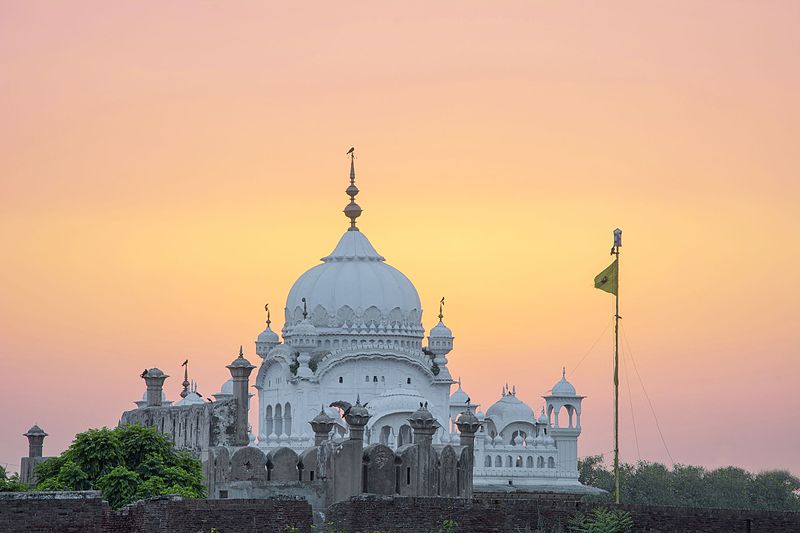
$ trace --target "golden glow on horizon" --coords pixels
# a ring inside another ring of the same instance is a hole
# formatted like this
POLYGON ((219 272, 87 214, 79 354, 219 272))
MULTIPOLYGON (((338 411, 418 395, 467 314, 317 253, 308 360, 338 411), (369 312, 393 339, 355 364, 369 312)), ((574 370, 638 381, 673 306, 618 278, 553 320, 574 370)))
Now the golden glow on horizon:
MULTIPOLYGON (((613 297, 592 288, 592 278, 608 264, 612 228, 622 227, 621 290, 623 323, 676 462, 800 470, 797 454, 798 306, 800 166, 794 153, 800 115, 796 3, 682 3, 664 11, 653 5, 597 6, 512 2, 503 9, 474 2, 359 5, 358 11, 334 5, 306 12, 299 6, 94 4, 78 11, 67 5, 36 8, 20 1, 0 7, 0 59, 3 65, 0 140, 0 277, 0 370, 6 378, 0 401, 19 406, 3 412, 2 427, 17 428, 0 441, 0 462, 17 461, 26 446, 21 434, 35 421, 49 433, 45 453, 55 453, 88 426, 111 425, 142 394, 141 367, 156 365, 173 376, 166 388, 178 394, 180 363, 187 357, 203 395, 217 391, 241 343, 256 362, 252 341, 264 325, 263 304, 269 300, 277 330, 285 297, 293 281, 331 250, 348 223, 341 211, 347 202, 348 146, 356 144, 361 227, 378 251, 414 282, 423 301, 425 326, 433 326, 439 297, 447 295, 447 322, 457 337, 450 368, 485 411, 507 381, 538 411, 540 396, 559 379, 562 364, 571 370, 612 319, 613 297), (741 442, 741 420, 763 420, 773 440, 767 454, 759 442, 741 442)), ((611 450, 610 332, 569 379, 587 396, 580 455, 611 450)), ((632 384, 643 459, 667 461, 638 384, 632 384)), ((622 459, 636 460, 626 389, 622 388, 622 459)))

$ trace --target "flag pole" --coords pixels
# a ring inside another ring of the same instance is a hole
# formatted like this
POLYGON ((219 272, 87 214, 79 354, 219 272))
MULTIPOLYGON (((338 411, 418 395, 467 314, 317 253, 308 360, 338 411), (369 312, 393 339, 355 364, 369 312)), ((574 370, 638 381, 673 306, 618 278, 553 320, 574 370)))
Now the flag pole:
POLYGON ((619 367, 618 350, 619 343, 618 339, 619 329, 619 264, 621 241, 621 230, 618 228, 614 230, 614 243, 611 254, 615 255, 617 284, 615 295, 615 317, 614 340, 614 374, 613 378, 614 382, 614 499, 616 504, 620 503, 619 449, 619 386, 618 371, 619 367))

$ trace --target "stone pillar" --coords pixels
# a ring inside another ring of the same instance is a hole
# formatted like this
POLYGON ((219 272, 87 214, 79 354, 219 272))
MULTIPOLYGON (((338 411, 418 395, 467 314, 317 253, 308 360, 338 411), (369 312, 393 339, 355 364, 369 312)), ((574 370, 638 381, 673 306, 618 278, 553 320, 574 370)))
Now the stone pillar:
POLYGON ((335 402, 330 405, 334 407, 338 407, 344 410, 344 418, 348 426, 350 435, 349 439, 341 443, 338 454, 335 458, 333 473, 334 482, 333 501, 341 501, 361 493, 362 489, 363 445, 364 429, 371 415, 365 407, 360 404, 360 398, 357 397, 356 405, 352 405, 347 402, 335 402))
POLYGON ((162 405, 163 384, 165 379, 170 377, 157 368, 151 368, 145 372, 142 376, 145 381, 147 386, 146 399, 147 403, 146 404, 147 407, 156 407, 162 405))
POLYGON ((249 446, 248 426, 249 402, 249 375, 255 367, 248 360, 244 358, 242 347, 240 347, 239 355, 231 364, 227 365, 232 377, 233 383, 233 395, 237 402, 234 426, 234 446, 249 446))
POLYGON ((414 443, 417 447, 418 460, 417 469, 417 481, 416 485, 419 496, 437 496, 436 477, 436 466, 437 458, 432 446, 432 437, 436 430, 435 419, 425 404, 420 404, 420 408, 412 414, 408 420, 412 428, 414 443))
POLYGON ((335 420, 326 414, 323 407, 318 415, 309 422, 314 432, 314 445, 318 446, 327 440, 329 435, 335 424, 335 420))
POLYGON ((29 447, 28 458, 43 457, 43 440, 48 434, 36 425, 33 425, 24 435, 28 438, 29 447))
POLYGON ((477 418, 468 407, 466 412, 462 413, 456 421, 460 434, 460 444, 469 450, 468 457, 469 465, 464 465, 466 477, 464 497, 471 498, 473 486, 473 474, 475 458, 474 444, 476 432, 480 429, 481 424, 477 418))

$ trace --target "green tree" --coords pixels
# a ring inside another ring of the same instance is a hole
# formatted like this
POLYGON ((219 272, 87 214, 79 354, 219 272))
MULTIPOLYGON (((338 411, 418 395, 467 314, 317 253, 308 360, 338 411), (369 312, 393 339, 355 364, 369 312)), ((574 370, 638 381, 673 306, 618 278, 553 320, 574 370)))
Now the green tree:
POLYGON ((206 498, 200 462, 188 453, 176 450, 169 439, 152 428, 138 425, 127 425, 112 430, 107 428, 93 429, 78 435, 68 449, 58 457, 49 459, 38 465, 36 472, 38 479, 37 490, 79 490, 98 489, 113 508, 118 508, 135 500, 165 494, 178 494, 190 498, 206 498))
POLYGON ((752 506, 759 509, 780 510, 800 511, 800 479, 784 470, 762 472, 754 476, 750 485, 750 502, 752 506))
POLYGON ((706 489, 706 503, 708 507, 741 509, 752 507, 749 496, 749 488, 753 477, 749 472, 737 467, 725 467, 708 472, 704 478, 706 489))
POLYGON ((28 490, 27 486, 19 481, 19 476, 15 473, 9 476, 5 468, 0 465, 0 492, 23 492, 28 490))

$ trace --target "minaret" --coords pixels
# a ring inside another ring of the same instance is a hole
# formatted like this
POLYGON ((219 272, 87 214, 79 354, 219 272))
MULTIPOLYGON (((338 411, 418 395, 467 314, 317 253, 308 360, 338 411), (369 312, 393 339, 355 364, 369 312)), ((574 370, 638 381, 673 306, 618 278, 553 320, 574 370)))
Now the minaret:
POLYGON ((146 371, 142 376, 146 383, 147 387, 146 397, 147 401, 146 407, 156 407, 162 405, 162 393, 164 380, 169 377, 159 369, 154 367, 146 371))
POLYGON ((29 452, 28 457, 32 458, 37 457, 42 457, 43 453, 43 439, 49 435, 36 424, 28 430, 24 435, 28 439, 29 447, 29 452))
POLYGON ((439 310, 439 322, 432 328, 428 337, 428 349, 434 356, 433 363, 439 368, 439 372, 435 379, 444 380, 452 380, 449 370, 446 366, 448 362, 446 355, 452 351, 454 338, 451 331, 443 322, 443 310, 445 298, 441 298, 439 310))
POLYGON ((258 335, 256 342, 256 354, 264 360, 268 355, 270 350, 279 344, 280 344, 280 340, 277 334, 270 329, 271 322, 269 304, 267 303, 264 307, 267 316, 266 321, 266 329, 258 335))
POLYGON ((249 375, 255 367, 248 360, 244 358, 242 346, 240 346, 239 356, 227 366, 231 374, 233 381, 233 395, 237 402, 236 411, 236 418, 234 426, 234 440, 233 444, 236 446, 245 446, 249 445, 248 428, 249 398, 249 375))
POLYGON ((355 197, 359 192, 359 190, 355 184, 354 153, 354 148, 351 148, 347 154, 351 157, 350 174, 350 185, 345 191, 350 197, 350 203, 345 208, 343 212, 350 219, 351 223, 349 231, 359 231, 356 225, 356 219, 362 214, 362 210, 359 205, 355 202, 355 197))

